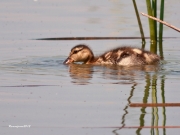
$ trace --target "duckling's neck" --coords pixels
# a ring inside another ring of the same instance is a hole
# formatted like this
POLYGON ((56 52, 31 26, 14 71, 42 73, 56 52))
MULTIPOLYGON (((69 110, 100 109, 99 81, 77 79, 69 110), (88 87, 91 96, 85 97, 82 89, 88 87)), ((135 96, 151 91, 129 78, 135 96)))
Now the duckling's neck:
POLYGON ((96 60, 96 59, 93 53, 91 52, 87 59, 84 63, 85 64, 91 64, 95 62, 96 60))

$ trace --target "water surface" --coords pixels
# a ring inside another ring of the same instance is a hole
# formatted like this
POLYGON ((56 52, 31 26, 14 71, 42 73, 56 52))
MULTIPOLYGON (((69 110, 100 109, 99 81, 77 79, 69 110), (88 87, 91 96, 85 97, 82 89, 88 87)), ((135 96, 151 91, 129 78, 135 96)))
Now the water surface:
MULTIPOLYGON (((79 0, 71 1, 59 1, 55 0, 51 1, 47 0, 43 1, 27 1, 17 0, 16 2, 3 0, 1 3, 0 21, 1 19, 0 48, 0 91, 1 101, 0 126, 2 134, 60 134, 102 134, 106 135, 113 134, 117 135, 124 134, 177 134, 180 124, 179 119, 179 107, 130 107, 130 103, 179 103, 180 72, 179 37, 179 33, 166 27, 165 26, 164 37, 178 37, 176 38, 165 38, 163 43, 164 51, 164 59, 160 65, 156 66, 151 65, 140 67, 102 66, 82 65, 77 64, 67 65, 62 64, 72 47, 77 44, 84 43, 90 46, 96 55, 100 54, 107 50, 115 47, 124 45, 141 47, 141 40, 86 40, 80 41, 76 40, 70 41, 54 41, 34 40, 40 38, 63 37, 109 36, 130 37, 140 36, 133 7, 131 1, 106 1, 102 3, 101 1, 83 1, 79 0), (17 128, 9 127, 9 125, 16 126, 31 125, 31 128, 17 128), (159 128, 151 128, 151 126, 159 126, 159 128), (164 126, 168 128, 160 128, 164 126)), ((179 23, 177 16, 179 9, 178 0, 171 2, 166 0, 165 13, 165 20, 178 27, 179 23)), ((141 16, 145 35, 148 36, 148 22, 147 18, 141 16)), ((144 1, 138 1, 138 5, 139 11, 146 12, 146 6, 144 1)), ((149 40, 147 40, 146 49, 149 50, 149 40)))

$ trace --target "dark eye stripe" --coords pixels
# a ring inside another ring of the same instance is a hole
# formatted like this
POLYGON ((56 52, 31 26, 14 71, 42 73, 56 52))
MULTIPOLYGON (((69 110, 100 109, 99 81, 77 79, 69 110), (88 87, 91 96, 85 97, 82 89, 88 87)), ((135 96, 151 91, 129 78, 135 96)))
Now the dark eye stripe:
POLYGON ((74 50, 73 53, 74 54, 78 53, 80 51, 84 49, 82 48, 78 50, 74 50))

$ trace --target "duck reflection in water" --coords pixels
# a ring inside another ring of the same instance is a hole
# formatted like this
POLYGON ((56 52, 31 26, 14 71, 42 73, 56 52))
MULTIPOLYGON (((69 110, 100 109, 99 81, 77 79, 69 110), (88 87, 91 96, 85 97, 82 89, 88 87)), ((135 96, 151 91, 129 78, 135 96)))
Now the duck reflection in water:
POLYGON ((157 71, 159 68, 159 66, 153 65, 135 66, 128 67, 124 66, 109 65, 103 66, 97 65, 79 64, 77 64, 73 63, 68 65, 69 67, 69 74, 73 81, 71 82, 80 85, 86 85, 92 82, 89 81, 93 78, 93 75, 95 79, 91 80, 94 81, 95 81, 99 83, 105 83, 103 80, 105 79, 106 79, 106 83, 112 84, 134 84, 135 82, 134 80, 138 78, 143 77, 142 75, 142 71, 150 72, 153 71, 157 71), (102 81, 101 78, 103 79, 102 81))
POLYGON ((80 64, 70 64, 69 66, 69 70, 70 76, 73 80, 72 83, 75 83, 81 85, 85 85, 89 83, 89 81, 92 77, 93 71, 92 66, 83 64, 82 65, 80 64))

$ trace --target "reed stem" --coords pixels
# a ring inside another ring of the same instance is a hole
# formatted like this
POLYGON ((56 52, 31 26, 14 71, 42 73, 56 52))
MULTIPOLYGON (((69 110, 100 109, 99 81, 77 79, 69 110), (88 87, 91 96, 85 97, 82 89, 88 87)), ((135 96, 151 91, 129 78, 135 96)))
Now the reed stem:
MULTIPOLYGON (((160 7, 161 5, 160 12, 160 20, 162 20, 163 22, 164 18, 164 0, 161 0, 161 4, 160 7)), ((162 42, 163 38, 163 25, 161 22, 159 25, 159 42, 162 42)))
POLYGON ((180 29, 168 23, 157 18, 151 16, 144 13, 140 13, 143 15, 147 17, 157 21, 175 30, 179 32, 180 32, 180 29))
MULTIPOLYGON (((149 18, 149 22, 150 36, 151 42, 150 51, 154 53, 158 52, 157 51, 157 44, 155 34, 155 30, 154 21, 153 20, 149 18)), ((147 10, 149 15, 152 16, 152 9, 150 0, 146 0, 147 10)))
POLYGON ((142 44, 145 44, 145 38, 143 30, 142 25, 139 14, 138 9, 136 3, 136 1, 134 0, 132 0, 133 2, 134 7, 137 19, 140 31, 142 40, 142 44))
MULTIPOLYGON (((157 17, 157 0, 152 0, 152 9, 153 13, 152 13, 154 17, 157 17)), ((157 40, 157 23, 158 22, 154 21, 153 20, 154 24, 155 38, 156 42, 157 40)))

